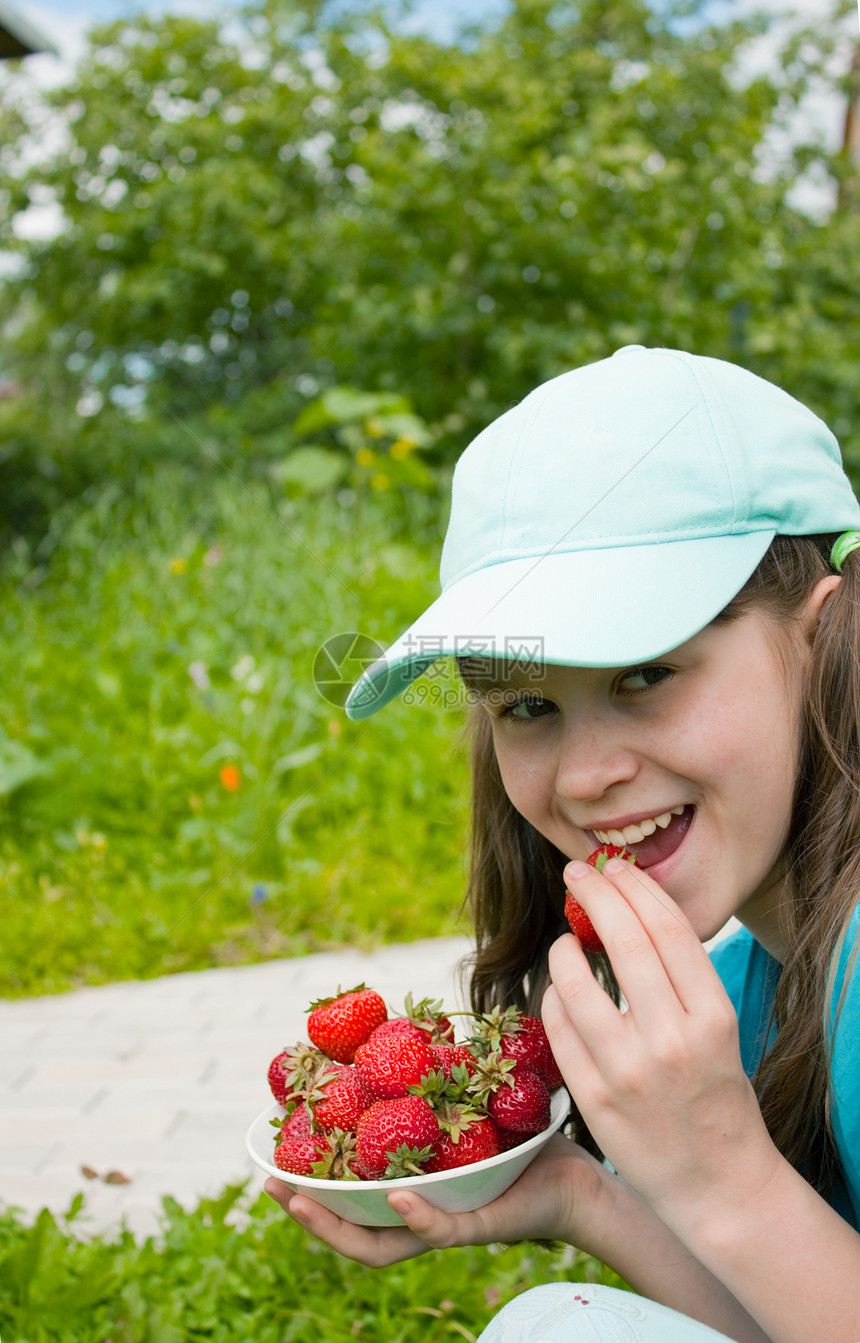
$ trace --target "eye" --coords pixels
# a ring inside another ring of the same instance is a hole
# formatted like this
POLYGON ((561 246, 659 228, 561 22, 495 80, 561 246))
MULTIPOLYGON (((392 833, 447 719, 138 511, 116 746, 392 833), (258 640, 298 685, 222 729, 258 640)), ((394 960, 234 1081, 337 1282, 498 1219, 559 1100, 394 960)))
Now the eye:
POLYGON ((674 676, 674 672, 669 668, 653 665, 647 665, 630 671, 619 678, 619 683, 638 678, 646 679, 655 678, 648 684, 636 687, 628 687, 621 692, 630 695, 642 694, 658 685, 663 683, 666 679, 674 676))
POLYGON ((551 701, 535 696, 530 697, 508 704, 494 715, 500 719, 508 719, 518 722, 528 722, 548 715, 556 710, 556 705, 551 701))

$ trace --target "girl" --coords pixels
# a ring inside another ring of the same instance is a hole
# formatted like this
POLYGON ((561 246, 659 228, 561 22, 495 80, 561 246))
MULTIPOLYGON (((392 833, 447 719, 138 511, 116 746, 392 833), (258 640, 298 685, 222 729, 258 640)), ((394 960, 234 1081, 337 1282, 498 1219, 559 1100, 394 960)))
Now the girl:
POLYGON ((443 654, 455 655, 471 699, 474 777, 470 896, 477 933, 470 995, 477 1010, 512 1002, 541 1016, 582 1123, 579 1143, 558 1134, 504 1196, 472 1214, 444 1215, 413 1193, 390 1195, 404 1227, 376 1230, 354 1226, 273 1180, 266 1190, 315 1236, 367 1265, 386 1265, 431 1247, 540 1238, 565 1240, 609 1263, 636 1291, 557 1283, 523 1293, 492 1320, 479 1343, 732 1339, 744 1343, 858 1343, 860 1336, 860 975, 854 973, 860 920, 860 535, 860 513, 834 438, 818 418, 781 390, 730 363, 636 345, 544 384, 482 433, 459 460, 442 563, 442 595, 354 686, 346 712, 359 719, 377 710, 443 654), (562 917, 566 885, 592 918, 606 955, 587 956, 562 917), (642 869, 608 863, 601 875, 581 860, 606 841, 632 846, 642 869), (734 914, 744 927, 707 955, 702 945, 734 914))

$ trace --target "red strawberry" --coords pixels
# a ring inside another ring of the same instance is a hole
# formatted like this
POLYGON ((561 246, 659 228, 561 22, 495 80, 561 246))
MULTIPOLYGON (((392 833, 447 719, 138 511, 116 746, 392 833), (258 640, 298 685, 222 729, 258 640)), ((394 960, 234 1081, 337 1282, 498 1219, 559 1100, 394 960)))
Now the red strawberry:
MULTIPOLYGON (((521 1055, 525 1060, 529 1061, 545 1082, 549 1091, 553 1091, 563 1084, 563 1079, 557 1065, 542 1021, 537 1017, 521 1016, 519 1039, 525 1038, 529 1041, 531 1052, 521 1055)), ((507 1053, 503 1044, 502 1049, 503 1056, 507 1053)))
POLYGON ((405 1017, 395 1017, 382 1022, 373 1032, 369 1039, 374 1040, 386 1036, 406 1036, 426 1042, 428 1037, 427 1032, 405 1017))
POLYGON ((275 1057, 270 1064, 267 1075, 269 1085, 275 1099, 281 1107, 286 1105, 286 1099, 285 1066, 289 1052, 285 1050, 275 1057))
POLYGON ((409 993, 405 999, 406 1015, 388 1019, 375 1029, 374 1034, 401 1034, 411 1036, 430 1044, 435 1048, 438 1043, 449 1043, 453 1040, 454 1028, 449 1018, 442 1014, 441 1002, 423 998, 418 1004, 413 1004, 412 997, 409 993))
POLYGON ((486 1058, 494 1051, 498 1051, 502 1058, 525 1061, 542 1077, 551 1091, 562 1085, 563 1080, 556 1064, 542 1023, 539 1018, 525 1014, 513 1006, 505 1009, 496 1006, 489 1012, 478 1014, 472 1041, 475 1057, 486 1058))
POLYGON ((313 1174, 312 1165, 324 1158, 327 1148, 327 1140, 325 1135, 311 1133, 306 1136, 295 1134, 287 1135, 276 1148, 274 1154, 274 1164, 281 1170, 295 1174, 309 1176, 313 1174))
POLYGON ((274 1160, 279 1169, 294 1174, 312 1176, 323 1179, 356 1180, 360 1177, 355 1167, 356 1161, 355 1136, 335 1128, 330 1134, 311 1133, 309 1137, 290 1135, 276 1148, 274 1160))
POLYGON ((329 1061, 322 1052, 309 1044, 300 1042, 296 1046, 284 1049, 270 1064, 268 1072, 268 1081, 274 1097, 281 1106, 286 1107, 291 1099, 302 1095, 312 1083, 313 1079, 323 1066, 330 1066, 329 1061))
POLYGON ((417 1004, 413 1003, 412 994, 408 993, 405 999, 406 1018, 429 1035, 430 1041, 434 1046, 439 1042, 453 1042, 454 1029, 450 1019, 443 1014, 441 1000, 422 999, 417 1004))
MULTIPOLYGON (((523 1014, 513 1007, 499 1016, 495 1023, 496 1035, 491 1034, 490 1043, 499 1050, 501 1057, 526 1062, 546 1081, 549 1090, 560 1084, 555 1079, 558 1073, 546 1033, 539 1018, 523 1014)), ((488 1023, 497 1010, 482 1019, 488 1023)), ((479 1031, 482 1029, 479 1018, 479 1031)))
POLYGON ((522 1018, 523 1032, 517 1035, 503 1038, 500 1045, 500 1051, 503 1058, 511 1058, 524 1063, 533 1068, 544 1081, 549 1091, 553 1091, 564 1083, 551 1050, 548 1039, 541 1022, 535 1018, 522 1018), (530 1027, 526 1027, 525 1022, 535 1023, 530 1027))
POLYGON ((459 1064, 464 1065, 470 1074, 474 1072, 477 1065, 476 1059, 470 1047, 466 1044, 458 1044, 440 1043, 432 1046, 445 1075, 450 1080, 453 1067, 459 1064))
POLYGON ((603 953, 605 949, 591 921, 583 908, 567 890, 565 896, 564 914, 572 932, 578 937, 584 950, 591 953, 603 953))
POLYGON ((312 1004, 308 1021, 308 1033, 312 1042, 331 1059, 344 1063, 352 1063, 357 1048, 365 1042, 376 1027, 388 1017, 384 1001, 379 994, 361 984, 354 989, 338 994, 334 997, 319 1000, 312 1004))
MULTIPOLYGON (((564 912, 572 932, 578 936, 585 952, 600 953, 606 950, 586 912, 570 892, 566 890, 564 912)), ((607 860, 617 856, 637 867, 641 866, 638 862, 634 853, 623 846, 603 845, 587 857, 586 862, 601 873, 607 860)))
POLYGON ((429 1103, 420 1096, 406 1095, 398 1098, 376 1101, 359 1119, 356 1133, 357 1169, 362 1177, 368 1179, 394 1178, 409 1173, 421 1173, 425 1163, 432 1155, 439 1137, 439 1127, 429 1103))
POLYGON ((323 1132, 331 1132, 335 1128, 354 1133, 359 1118, 372 1102, 373 1098, 364 1085, 355 1067, 347 1065, 335 1065, 330 1074, 323 1074, 309 1098, 312 1109, 314 1125, 323 1132))
POLYGON ((606 862, 613 857, 618 857, 641 869, 634 852, 625 846, 603 845, 591 853, 586 860, 588 864, 596 868, 597 872, 602 872, 606 862))
POLYGON ((549 1063, 544 1074, 544 1080, 549 1091, 552 1092, 564 1084, 564 1080, 554 1056, 550 1047, 549 1063))
POLYGON ((474 1163, 497 1155, 501 1149, 497 1126, 489 1116, 480 1116, 471 1121, 464 1121, 455 1140, 453 1133, 442 1131, 436 1144, 435 1153, 424 1168, 426 1173, 452 1169, 474 1163))
POLYGON ((497 1129, 499 1137, 499 1149, 501 1153, 512 1149, 529 1140, 533 1135, 527 1132, 516 1132, 497 1125, 497 1129))
POLYGON ((488 1097, 487 1104, 488 1112, 498 1125, 517 1132, 532 1133, 540 1132, 549 1125, 551 1112, 549 1093, 543 1079, 530 1067, 521 1061, 508 1076, 503 1084, 488 1097))
POLYGON ((284 1119, 280 1130, 282 1140, 292 1137, 310 1137, 312 1132, 311 1117, 307 1108, 304 1104, 298 1104, 289 1116, 284 1119))
POLYGON ((422 1078, 440 1067, 438 1056, 428 1043, 408 1035, 390 1034, 370 1039, 356 1051, 355 1066, 361 1079, 374 1099, 390 1099, 407 1095, 407 1086, 419 1084, 422 1078))
POLYGON ((478 1060, 475 1073, 468 1083, 468 1094, 485 1109, 500 1127, 521 1132, 540 1132, 549 1125, 551 1112, 549 1090, 540 1075, 525 1061, 502 1057, 500 1049, 495 1049, 486 1056, 478 1060))

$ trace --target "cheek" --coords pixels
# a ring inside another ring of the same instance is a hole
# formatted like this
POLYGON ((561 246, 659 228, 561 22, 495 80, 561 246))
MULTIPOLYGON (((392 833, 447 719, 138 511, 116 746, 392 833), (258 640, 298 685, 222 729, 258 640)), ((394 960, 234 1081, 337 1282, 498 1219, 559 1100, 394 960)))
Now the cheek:
POLYGON ((497 740, 495 744, 497 762, 505 791, 515 809, 528 820, 533 822, 546 814, 552 795, 552 781, 544 777, 538 760, 531 753, 526 761, 524 748, 506 749, 505 745, 497 740))
POLYGON ((692 749, 701 764, 701 778, 710 780, 732 814, 732 823, 739 835, 750 833, 761 843, 768 836, 770 843, 781 843, 789 821, 797 763, 798 727, 794 706, 774 694, 772 682, 750 683, 743 696, 727 696, 714 713, 705 716, 691 735, 692 749))

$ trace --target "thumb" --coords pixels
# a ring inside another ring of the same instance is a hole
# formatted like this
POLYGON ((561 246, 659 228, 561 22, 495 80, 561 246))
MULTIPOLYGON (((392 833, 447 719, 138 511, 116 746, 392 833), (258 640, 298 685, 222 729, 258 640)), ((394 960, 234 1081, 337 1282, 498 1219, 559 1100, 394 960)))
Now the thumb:
POLYGON ((449 1213, 435 1207, 414 1192, 398 1191, 388 1196, 389 1205, 399 1214, 409 1229, 433 1248, 448 1248, 456 1246, 487 1243, 495 1238, 489 1231, 482 1208, 473 1212, 449 1213))

